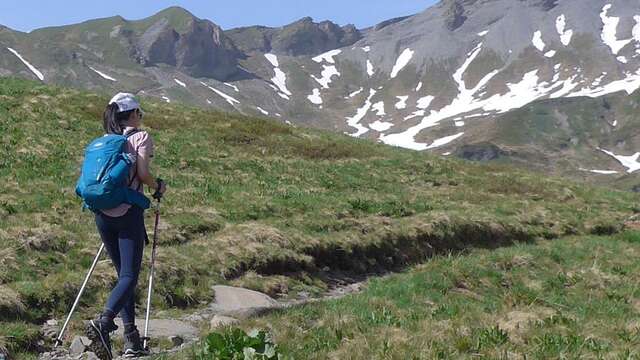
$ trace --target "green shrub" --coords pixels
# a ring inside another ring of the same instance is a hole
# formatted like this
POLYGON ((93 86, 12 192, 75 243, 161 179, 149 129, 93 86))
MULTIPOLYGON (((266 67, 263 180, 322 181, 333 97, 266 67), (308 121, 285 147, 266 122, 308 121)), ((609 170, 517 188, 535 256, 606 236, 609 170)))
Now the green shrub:
POLYGON ((220 360, 262 360, 281 359, 282 355, 279 351, 278 346, 274 344, 270 336, 266 331, 260 330, 254 330, 247 334, 242 330, 237 328, 229 329, 222 333, 211 333, 205 339, 200 350, 195 356, 195 360, 207 360, 211 359, 220 360))

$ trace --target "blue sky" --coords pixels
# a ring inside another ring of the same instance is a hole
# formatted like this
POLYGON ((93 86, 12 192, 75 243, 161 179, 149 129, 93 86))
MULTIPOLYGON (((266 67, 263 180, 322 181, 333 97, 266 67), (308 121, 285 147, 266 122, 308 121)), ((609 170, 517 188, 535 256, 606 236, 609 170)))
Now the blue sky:
POLYGON ((434 4, 437 0, 283 0, 187 0, 179 1, 157 0, 121 0, 99 1, 75 0, 21 0, 17 1, 0 0, 0 24, 22 31, 28 31, 42 27, 76 23, 91 19, 119 15, 127 19, 140 19, 151 15, 169 6, 182 6, 199 17, 209 19, 226 29, 241 26, 254 25, 281 26, 305 16, 312 16, 316 21, 331 20, 342 25, 353 22, 358 28, 367 27, 391 18, 417 13, 434 4))

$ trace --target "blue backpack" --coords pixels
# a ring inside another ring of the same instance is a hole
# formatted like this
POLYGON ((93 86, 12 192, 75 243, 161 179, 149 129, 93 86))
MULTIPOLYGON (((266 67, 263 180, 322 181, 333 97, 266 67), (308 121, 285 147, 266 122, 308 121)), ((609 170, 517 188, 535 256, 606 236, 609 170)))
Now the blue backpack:
POLYGON ((81 175, 77 182, 76 193, 84 202, 83 208, 87 208, 95 212, 99 210, 111 209, 125 203, 138 206, 147 210, 150 206, 150 201, 141 193, 129 187, 128 179, 130 167, 135 165, 134 157, 126 152, 127 139, 138 131, 134 131, 124 135, 107 134, 94 140, 86 147, 84 161, 82 166, 81 175))

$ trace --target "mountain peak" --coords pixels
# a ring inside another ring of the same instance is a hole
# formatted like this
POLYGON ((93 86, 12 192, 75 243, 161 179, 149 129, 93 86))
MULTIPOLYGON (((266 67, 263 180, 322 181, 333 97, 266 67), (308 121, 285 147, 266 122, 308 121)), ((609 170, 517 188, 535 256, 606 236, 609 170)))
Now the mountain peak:
POLYGON ((195 18, 195 15, 194 15, 186 9, 179 6, 172 6, 162 10, 155 15, 153 16, 168 16, 175 17, 173 16, 182 17, 188 17, 195 18))

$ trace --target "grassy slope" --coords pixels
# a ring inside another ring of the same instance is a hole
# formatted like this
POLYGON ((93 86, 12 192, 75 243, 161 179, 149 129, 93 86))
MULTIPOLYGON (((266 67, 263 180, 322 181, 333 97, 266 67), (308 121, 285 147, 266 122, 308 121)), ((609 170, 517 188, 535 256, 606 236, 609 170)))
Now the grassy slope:
MULTIPOLYGON (((640 254, 640 232, 627 232, 614 237, 573 237, 563 240, 503 248, 495 251, 475 250, 462 256, 439 257, 408 272, 370 281, 362 293, 335 300, 292 309, 245 323, 246 328, 270 328, 282 351, 296 359, 544 359, 638 359, 640 335, 640 266, 637 259, 640 254)), ((189 357, 191 352, 184 352, 181 356, 189 357)))
MULTIPOLYGON (((461 249, 473 245, 486 247, 585 232, 607 232, 633 214, 636 195, 599 188, 592 188, 495 165, 481 166, 393 148, 320 131, 298 129, 275 122, 158 103, 144 103, 149 115, 145 121, 158 146, 154 169, 170 183, 170 192, 164 204, 155 309, 182 309, 195 307, 212 300, 211 284, 226 283, 247 286, 275 295, 293 294, 302 290, 318 293, 327 287, 326 279, 337 272, 362 274, 414 264, 437 252, 461 249)), ((82 213, 73 191, 84 143, 101 134, 99 116, 109 96, 45 86, 22 80, 2 78, 0 84, 0 258, 0 341, 15 351, 33 350, 36 325, 52 316, 63 317, 99 244, 90 213, 82 213)), ((115 277, 106 260, 100 264, 81 305, 81 317, 99 310, 115 277)))

